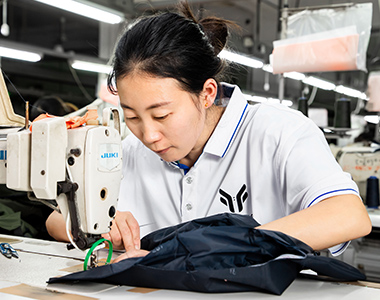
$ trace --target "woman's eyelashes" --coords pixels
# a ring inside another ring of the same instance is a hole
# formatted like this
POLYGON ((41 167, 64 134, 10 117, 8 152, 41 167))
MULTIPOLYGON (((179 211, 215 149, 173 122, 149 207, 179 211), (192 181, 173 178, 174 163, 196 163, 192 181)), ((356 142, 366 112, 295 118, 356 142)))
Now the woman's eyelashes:
POLYGON ((126 116, 125 119, 128 120, 137 120, 137 117, 135 116, 129 116, 131 117, 126 116))
MULTIPOLYGON (((160 121, 167 119, 170 114, 164 114, 166 115, 161 115, 153 116, 153 119, 160 121)), ((129 121, 135 121, 139 119, 139 117, 135 116, 125 116, 125 119, 129 121)))
POLYGON ((167 114, 159 116, 154 116, 154 119, 159 120, 165 120, 169 115, 170 114, 167 114))

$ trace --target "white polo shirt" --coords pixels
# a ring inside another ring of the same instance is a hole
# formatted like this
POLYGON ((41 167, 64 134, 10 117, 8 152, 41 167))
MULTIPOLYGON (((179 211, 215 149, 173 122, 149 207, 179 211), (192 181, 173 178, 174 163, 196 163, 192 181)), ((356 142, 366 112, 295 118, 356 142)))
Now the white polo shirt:
MULTIPOLYGON (((322 132, 312 121, 296 111, 282 105, 266 104, 249 105, 237 86, 223 84, 232 94, 225 111, 202 153, 194 165, 187 173, 175 163, 166 163, 156 154, 147 148, 131 133, 123 142, 123 176, 118 209, 122 211, 131 211, 139 223, 142 236, 154 230, 198 218, 225 212, 229 212, 252 215, 261 225, 275 220, 315 204, 326 198, 343 194, 358 194, 358 189, 348 173, 344 173, 333 156, 322 132)), ((341 254, 349 243, 329 249, 335 255, 341 254)))

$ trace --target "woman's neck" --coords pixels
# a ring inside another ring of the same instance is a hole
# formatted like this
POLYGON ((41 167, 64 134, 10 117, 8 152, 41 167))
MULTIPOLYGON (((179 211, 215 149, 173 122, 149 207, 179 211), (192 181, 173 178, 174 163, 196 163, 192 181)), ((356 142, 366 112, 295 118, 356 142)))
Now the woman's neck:
POLYGON ((198 159, 202 153, 205 146, 215 129, 226 107, 213 106, 208 109, 205 123, 205 127, 199 139, 200 143, 190 151, 190 153, 179 161, 180 163, 190 167, 192 167, 198 159))

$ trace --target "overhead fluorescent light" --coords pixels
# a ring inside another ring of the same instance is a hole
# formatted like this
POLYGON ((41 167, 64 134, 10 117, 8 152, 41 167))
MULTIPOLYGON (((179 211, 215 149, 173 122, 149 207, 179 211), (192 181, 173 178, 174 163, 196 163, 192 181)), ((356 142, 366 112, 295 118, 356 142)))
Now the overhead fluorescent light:
POLYGON ((346 87, 342 85, 340 85, 336 87, 335 90, 337 93, 344 94, 344 95, 356 98, 358 98, 362 99, 367 100, 367 97, 365 93, 361 92, 361 91, 346 87))
POLYGON ((284 77, 289 78, 294 80, 298 80, 300 81, 304 80, 306 76, 302 73, 296 72, 286 72, 288 73, 284 73, 284 77))
POLYGON ((266 100, 270 103, 280 103, 286 106, 290 106, 289 107, 293 105, 293 102, 291 100, 287 100, 285 99, 281 101, 279 99, 275 98, 269 98, 266 100))
POLYGON ((301 81, 304 83, 310 85, 326 90, 334 90, 336 86, 336 85, 332 83, 312 76, 308 77, 307 77, 301 81))
POLYGON ((253 98, 254 100, 254 96, 252 95, 247 94, 243 94, 245 97, 247 101, 254 101, 253 98))
POLYGON ((83 16, 103 22, 111 24, 116 24, 121 23, 124 19, 124 14, 119 12, 100 5, 98 5, 92 2, 83 0, 34 0, 42 3, 49 5, 83 16))
POLYGON ((22 60, 32 62, 36 62, 41 60, 42 56, 40 54, 32 52, 20 50, 15 49, 6 47, 1 47, 0 45, 0 57, 6 57, 8 58, 22 60))
POLYGON ((263 102, 267 102, 267 98, 265 97, 256 96, 252 96, 252 101, 261 103, 263 102))
POLYGON ((268 97, 267 102, 272 103, 280 103, 280 100, 276 98, 269 98, 268 97))
POLYGON ((364 115, 364 120, 369 123, 376 124, 380 123, 379 122, 379 116, 377 115, 366 115, 365 117, 364 115))
POLYGON ((78 60, 74 60, 71 64, 71 65, 74 69, 87 71, 92 72, 109 74, 112 70, 112 67, 108 65, 90 62, 82 61, 78 60))
POLYGON ((286 106, 291 107, 293 105, 293 101, 284 99, 285 100, 282 100, 281 104, 282 104, 286 106))
POLYGON ((271 65, 270 64, 266 64, 261 68, 265 71, 271 73, 273 73, 273 69, 271 65))
POLYGON ((219 55, 219 57, 220 57, 227 60, 250 67, 255 68, 261 68, 264 66, 263 62, 257 59, 243 55, 231 52, 226 50, 222 50, 219 55))
MULTIPOLYGON (((302 73, 296 72, 288 72, 283 74, 284 76, 284 77, 296 80, 301 80, 305 79, 306 76, 302 73)), ((267 72, 272 73, 273 73, 273 68, 270 64, 267 64, 263 65, 262 69, 267 72)))
POLYGON ((266 102, 271 103, 280 103, 289 107, 293 105, 293 102, 290 100, 284 100, 280 101, 279 99, 275 98, 269 98, 261 96, 255 96, 247 94, 244 94, 245 98, 249 101, 257 102, 258 103, 262 103, 266 102))

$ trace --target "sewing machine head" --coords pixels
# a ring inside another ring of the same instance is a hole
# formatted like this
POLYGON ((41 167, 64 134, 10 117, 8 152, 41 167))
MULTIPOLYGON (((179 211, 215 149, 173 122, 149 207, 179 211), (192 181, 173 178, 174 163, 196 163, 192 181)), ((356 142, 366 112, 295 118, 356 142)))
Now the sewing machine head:
MULTIPOLYGON (((0 154, 2 158, 0 166, 0 184, 6 184, 9 189, 28 192, 30 199, 38 200, 62 212, 70 227, 75 244, 81 249, 87 249, 99 238, 101 234, 109 231, 111 222, 115 215, 121 178, 122 157, 120 132, 117 128, 106 126, 83 126, 73 129, 66 129, 66 122, 63 117, 47 118, 34 123, 31 131, 21 125, 25 123, 24 118, 14 115, 13 110, 6 113, 18 122, 9 121, 8 124, 1 124, 0 131, 2 135, 0 142, 0 154)), ((5 86, 1 75, 0 82, 2 108, 12 108, 8 95, 4 90, 5 86)), ((103 124, 108 124, 111 109, 109 107, 103 117, 103 124)), ((111 110, 115 115, 118 110, 111 110)), ((118 120, 118 116, 114 116, 114 120, 118 120)))

